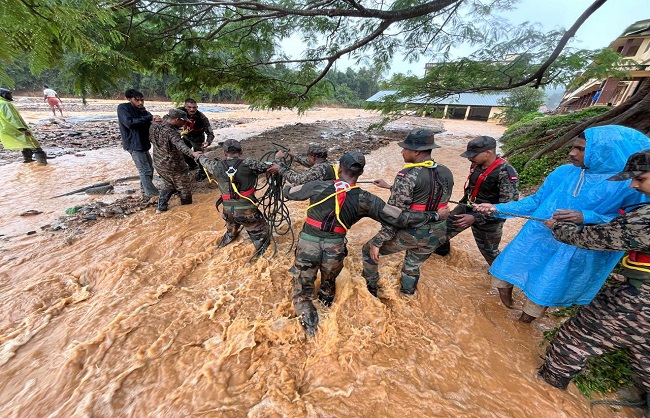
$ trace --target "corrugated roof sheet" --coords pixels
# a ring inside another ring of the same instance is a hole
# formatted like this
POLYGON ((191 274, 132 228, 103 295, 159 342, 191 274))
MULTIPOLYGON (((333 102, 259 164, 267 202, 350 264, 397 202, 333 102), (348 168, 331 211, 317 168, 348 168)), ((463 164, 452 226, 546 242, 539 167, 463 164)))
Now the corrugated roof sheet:
MULTIPOLYGON (((443 98, 429 99, 428 100, 422 97, 407 99, 401 99, 400 102, 418 104, 443 105, 470 106, 490 106, 494 107, 499 106, 498 101, 499 99, 507 97, 507 94, 501 93, 482 94, 470 93, 461 93, 448 96, 443 98)), ((381 101, 386 96, 399 92, 395 90, 385 90, 377 93, 366 100, 366 101, 371 102, 381 101)))

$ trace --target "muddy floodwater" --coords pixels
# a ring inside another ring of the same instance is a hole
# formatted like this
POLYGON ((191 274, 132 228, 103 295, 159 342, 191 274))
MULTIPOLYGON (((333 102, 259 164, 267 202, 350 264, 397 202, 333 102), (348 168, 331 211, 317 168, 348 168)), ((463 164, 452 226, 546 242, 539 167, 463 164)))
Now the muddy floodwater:
MULTIPOLYGON (((543 331, 554 327, 554 319, 545 318, 531 326, 518 323, 519 309, 506 310, 490 288, 486 265, 467 230, 452 241, 452 254, 447 257, 432 256, 424 265, 417 295, 410 297, 400 295, 398 279, 403 254, 382 257, 379 300, 367 293, 361 273, 360 247, 380 228, 373 220, 361 220, 348 234, 349 255, 338 281, 335 301, 329 310, 316 302, 321 320, 317 336, 307 340, 291 306, 292 282, 287 270, 293 264, 289 236, 278 237, 278 254, 246 263, 254 248, 244 235, 225 248, 215 248, 226 228, 214 206, 218 191, 195 194, 193 205, 181 207, 175 197, 168 212, 156 215, 153 206, 124 218, 101 219, 80 230, 49 231, 40 227, 54 221, 68 208, 115 196, 73 195, 55 199, 49 198, 84 185, 137 174, 128 154, 117 147, 85 152, 83 157, 63 154, 44 167, 16 162, 0 166, 3 179, 0 202, 0 417, 628 417, 641 416, 640 410, 591 405, 572 384, 565 393, 537 379, 535 373, 541 363, 543 331), (31 216, 19 216, 30 210, 42 212, 31 216)), ((433 152, 436 160, 451 167, 456 180, 454 199, 459 198, 469 165, 458 156, 469 139, 485 132, 476 121, 440 136, 441 148, 433 152)), ((396 142, 369 153, 363 180, 383 178, 390 182, 403 163, 396 142)), ((307 204, 293 201, 289 205, 296 232, 302 227, 307 204)), ((504 240, 510 241, 522 223, 507 221, 504 240)), ((366 185, 366 189, 386 199, 389 191, 366 185)), ((514 293, 520 308, 522 295, 514 293)))

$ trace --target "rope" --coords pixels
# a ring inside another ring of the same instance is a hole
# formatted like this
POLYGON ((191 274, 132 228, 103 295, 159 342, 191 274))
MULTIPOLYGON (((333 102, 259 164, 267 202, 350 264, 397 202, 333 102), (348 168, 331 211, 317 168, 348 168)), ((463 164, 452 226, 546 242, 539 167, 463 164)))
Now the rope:
MULTIPOLYGON (((273 255, 277 254, 277 243, 274 235, 281 236, 291 233, 291 244, 286 254, 290 254, 295 242, 295 235, 292 226, 289 210, 285 203, 286 201, 283 194, 284 180, 282 176, 278 174, 271 174, 267 173, 264 182, 260 185, 256 186, 256 191, 265 189, 264 193, 258 200, 259 208, 264 216, 269 227, 271 239, 273 243, 274 249, 273 255)), ((260 161, 267 162, 273 162, 275 154, 278 150, 276 149, 265 154, 260 161)), ((285 166, 290 167, 291 162, 285 158, 284 161, 285 166)), ((274 145, 279 146, 279 143, 274 145)))
MULTIPOLYGON (((495 210, 497 211, 492 212, 492 214, 499 214, 513 217, 544 222, 548 220, 546 219, 536 217, 524 215, 515 214, 510 212, 501 211, 495 210)), ((474 205, 470 202, 469 204, 451 200, 448 201, 451 203, 466 206, 471 208, 474 205)))

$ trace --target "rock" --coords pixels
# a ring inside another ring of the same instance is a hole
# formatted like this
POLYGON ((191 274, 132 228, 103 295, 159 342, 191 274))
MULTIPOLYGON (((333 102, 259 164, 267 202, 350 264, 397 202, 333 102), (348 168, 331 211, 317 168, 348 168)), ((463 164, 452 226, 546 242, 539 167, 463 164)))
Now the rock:
POLYGON ((37 215, 43 213, 43 212, 36 210, 28 210, 18 215, 21 216, 32 216, 37 215))

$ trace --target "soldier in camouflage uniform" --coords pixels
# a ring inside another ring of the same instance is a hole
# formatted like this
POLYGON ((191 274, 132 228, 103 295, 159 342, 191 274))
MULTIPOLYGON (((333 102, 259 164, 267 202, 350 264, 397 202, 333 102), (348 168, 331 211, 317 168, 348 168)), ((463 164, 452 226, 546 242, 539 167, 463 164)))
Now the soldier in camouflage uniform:
POLYGON ((223 147, 225 159, 209 159, 203 155, 199 157, 199 161, 217 181, 222 195, 216 205, 218 210, 220 202, 223 201, 223 219, 225 220, 227 229, 218 246, 222 247, 232 242, 238 234, 242 225, 247 232, 256 249, 256 256, 262 255, 268 246, 270 238, 270 230, 266 220, 263 215, 257 207, 257 199, 254 194, 258 176, 268 170, 269 166, 262 162, 249 158, 241 159, 242 150, 240 142, 231 138, 223 143, 223 147))
MULTIPOLYGON (((447 242, 434 251, 440 255, 446 255, 450 249, 449 240, 470 226, 479 251, 490 266, 499 254, 499 246, 501 239, 504 220, 488 215, 475 212, 472 208, 472 204, 489 203, 502 203, 519 200, 518 175, 514 167, 496 154, 496 139, 486 136, 479 136, 468 143, 466 151, 461 156, 469 159, 472 164, 470 168, 470 173, 464 187, 464 195, 457 206, 452 210, 447 221, 447 242)), ((502 300, 505 306, 512 308, 512 287, 498 289, 502 300)))
POLYGON ((163 183, 158 202, 157 213, 168 211, 168 201, 174 193, 179 192, 181 204, 184 205, 193 203, 191 191, 192 185, 189 175, 189 168, 183 158, 183 154, 194 159, 202 153, 194 152, 183 143, 178 130, 186 121, 186 113, 177 109, 171 109, 161 123, 154 123, 150 129, 150 140, 153 146, 153 165, 161 178, 163 183))
MULTIPOLYGON (((587 249, 616 251, 627 250, 628 254, 622 259, 623 271, 626 281, 602 290, 590 304, 582 307, 573 317, 563 324, 547 351, 544 364, 537 374, 552 386, 565 389, 572 378, 580 372, 589 357, 625 348, 630 355, 633 369, 646 393, 650 393, 650 202, 633 205, 631 210, 606 224, 584 225, 550 220, 544 223, 551 228, 554 236, 559 241, 587 249)), ((618 181, 632 179, 630 187, 650 197, 650 148, 630 156, 623 172, 608 179, 618 181)))
POLYGON ((324 146, 318 145, 311 145, 308 149, 307 158, 296 155, 290 150, 288 154, 300 164, 310 168, 302 173, 297 172, 285 166, 280 159, 285 156, 283 151, 276 152, 276 161, 268 171, 274 174, 280 174, 288 182, 295 185, 304 184, 311 181, 318 180, 335 180, 336 176, 335 169, 332 164, 327 161, 328 152, 324 146))
MULTIPOLYGON (((433 161, 431 155, 431 149, 440 147, 434 143, 434 132, 427 130, 415 130, 408 135, 404 141, 397 144, 403 148, 402 155, 406 165, 397 175, 392 186, 388 185, 383 179, 375 181, 376 186, 392 189, 388 203, 406 211, 448 211, 447 205, 453 188, 453 177, 451 171, 446 167, 433 161)), ((446 243, 446 214, 437 222, 417 228, 399 230, 392 225, 383 225, 380 231, 362 247, 363 265, 363 274, 369 291, 372 295, 377 296, 378 269, 379 255, 386 255, 406 251, 401 277, 400 292, 411 295, 415 293, 420 274, 420 267, 440 245, 446 243)))
POLYGON ((343 267, 343 261, 347 254, 345 235, 348 229, 362 217, 369 217, 378 221, 398 227, 415 227, 439 220, 440 216, 436 211, 406 212, 387 204, 376 196, 359 188, 355 184, 358 178, 363 172, 365 161, 363 154, 355 151, 343 155, 340 160, 340 180, 320 180, 309 182, 303 185, 285 188, 285 196, 292 200, 310 200, 307 217, 296 248, 296 259, 291 271, 294 277, 294 307, 306 332, 310 336, 315 334, 318 323, 318 314, 312 302, 314 294, 314 283, 319 270, 321 274, 321 283, 318 293, 318 299, 327 307, 331 306, 335 296, 336 279, 343 267))

